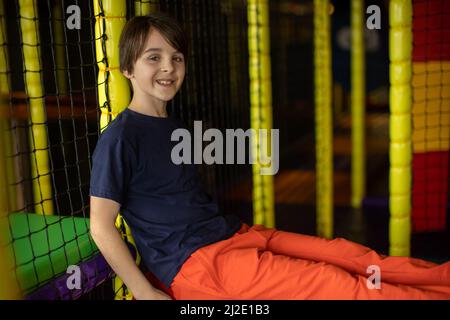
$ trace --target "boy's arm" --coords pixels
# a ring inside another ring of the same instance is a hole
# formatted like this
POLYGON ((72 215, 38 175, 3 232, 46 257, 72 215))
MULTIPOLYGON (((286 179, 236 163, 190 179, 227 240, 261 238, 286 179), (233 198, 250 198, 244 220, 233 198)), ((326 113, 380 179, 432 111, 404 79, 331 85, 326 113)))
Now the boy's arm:
POLYGON ((109 199, 90 196, 90 231, 93 239, 102 254, 111 267, 122 280, 132 293, 135 299, 140 300, 170 300, 171 298, 163 292, 153 287, 138 267, 135 262, 127 246, 121 237, 115 226, 115 221, 119 211, 120 207, 119 203, 109 199))

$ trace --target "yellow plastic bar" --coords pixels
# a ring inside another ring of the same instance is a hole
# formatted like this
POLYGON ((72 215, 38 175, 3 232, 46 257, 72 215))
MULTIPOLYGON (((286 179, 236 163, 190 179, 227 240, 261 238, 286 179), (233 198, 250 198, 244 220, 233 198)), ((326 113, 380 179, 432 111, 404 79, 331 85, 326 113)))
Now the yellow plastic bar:
POLYGON ((365 182, 366 178, 365 169, 365 79, 365 58, 364 35, 365 26, 364 21, 364 1, 358 0, 352 0, 351 5, 351 95, 352 143, 351 181, 351 205, 355 208, 360 208, 362 204, 362 200, 365 195, 365 182))
POLYGON ((121 32, 126 22, 126 5, 125 1, 109 1, 93 0, 94 6, 94 12, 96 20, 95 27, 95 31, 96 59, 99 70, 98 79, 99 106, 101 111, 100 126, 102 131, 116 116, 126 108, 130 100, 130 90, 127 80, 122 74, 119 69, 119 59, 118 44, 121 32))
POLYGON ((260 148, 270 146, 270 139, 260 139, 258 132, 261 128, 269 131, 272 127, 272 92, 271 77, 270 44, 269 13, 267 0, 247 0, 248 32, 249 69, 250 85, 250 103, 251 127, 256 134, 252 135, 251 143, 252 153, 254 157, 253 172, 253 206, 254 224, 262 224, 268 227, 275 227, 274 206, 274 198, 273 175, 261 175, 262 165, 259 160, 260 148))
MULTIPOLYGON (((102 132, 112 120, 121 112, 126 108, 130 100, 130 90, 127 80, 122 74, 119 69, 119 52, 118 45, 121 32, 126 22, 126 1, 109 1, 93 0, 96 21, 95 25, 96 53, 97 62, 99 70, 98 79, 98 84, 99 106, 101 111, 100 126, 102 132)), ((132 300, 132 293, 125 287, 122 280, 116 276, 113 281, 113 286, 116 300, 132 300)), ((116 221, 116 226, 121 233, 122 238, 136 247, 129 230, 125 225, 122 217, 119 215, 116 221)), ((136 263, 140 262, 139 254, 136 259, 136 263)))
POLYGON ((136 16, 149 14, 150 13, 159 11, 159 0, 151 0, 139 1, 135 0, 135 14, 136 16))
MULTIPOLYGON (((4 15, 3 1, 0 1, 0 93, 2 94, 2 98, 9 93, 10 88, 8 76, 7 74, 9 70, 7 62, 8 60, 7 51, 6 26, 5 22, 4 15)), ((2 109, 7 107, 2 105, 2 109)))
POLYGON ((8 190, 8 201, 10 210, 14 211, 18 209, 17 204, 17 196, 15 183, 17 175, 13 157, 13 141, 11 133, 9 129, 10 125, 8 107, 8 101, 7 101, 10 90, 10 85, 8 75, 9 69, 8 62, 6 25, 5 24, 3 2, 0 2, 0 109, 0 142, 2 143, 5 156, 6 175, 8 190))
POLYGON ((5 118, 7 113, 5 112, 6 106, 6 97, 9 93, 10 87, 8 75, 9 69, 8 63, 7 42, 6 25, 4 15, 3 1, 0 1, 0 99, 2 99, 2 103, 1 108, 2 108, 1 113, 5 118))
POLYGON ((30 115, 30 130, 29 134, 30 138, 31 160, 31 172, 33 184, 33 191, 35 207, 35 212, 39 214, 53 214, 53 206, 51 178, 49 164, 48 142, 46 126, 46 114, 44 102, 43 89, 41 76, 42 68, 40 53, 38 14, 36 0, 19 0, 20 12, 20 24, 23 44, 24 70, 24 79, 26 92, 29 99, 30 115))
POLYGON ((390 25, 389 36, 390 80, 390 178, 389 184, 390 200, 390 223, 389 227, 390 245, 389 254, 396 256, 410 256, 411 205, 411 193, 412 175, 411 171, 412 151, 412 127, 411 123, 412 95, 411 81, 412 77, 412 7, 411 0, 390 0, 389 21, 390 25))
POLYGON ((12 242, 12 237, 9 231, 9 220, 8 218, 9 212, 16 209, 15 198, 15 188, 12 187, 11 183, 15 177, 15 172, 12 158, 8 157, 11 153, 11 136, 8 129, 9 123, 6 110, 7 106, 6 99, 10 89, 9 81, 7 72, 9 71, 6 42, 6 33, 3 2, 0 0, 0 139, 4 144, 0 148, 0 300, 21 299, 19 286, 15 278, 15 262, 11 244, 12 242))
POLYGON ((56 1, 53 7, 52 12, 52 26, 54 36, 53 41, 55 55, 56 73, 58 88, 58 92, 60 95, 64 95, 68 93, 67 88, 66 70, 65 55, 64 33, 65 24, 63 20, 63 16, 62 11, 63 10, 61 2, 56 1))
POLYGON ((331 101, 332 83, 331 54, 330 16, 332 7, 328 0, 314 0, 314 57, 315 79, 315 110, 316 158, 316 194, 317 216, 317 234, 322 237, 330 238, 333 237, 333 193, 332 130, 332 105, 331 101))
POLYGON ((0 148, 0 300, 5 300, 20 299, 20 291, 17 280, 15 278, 15 262, 12 250, 12 237, 9 231, 9 221, 8 216, 10 209, 8 206, 8 187, 6 183, 6 176, 5 155, 2 148, 0 148))

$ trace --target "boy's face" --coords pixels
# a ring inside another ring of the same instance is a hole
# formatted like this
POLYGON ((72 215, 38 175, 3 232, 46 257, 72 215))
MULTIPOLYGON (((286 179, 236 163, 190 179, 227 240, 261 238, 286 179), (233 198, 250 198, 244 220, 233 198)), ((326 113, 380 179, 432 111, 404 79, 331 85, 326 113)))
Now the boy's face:
POLYGON ((183 54, 172 47, 164 38, 157 29, 153 29, 149 32, 143 52, 134 65, 134 69, 132 75, 125 70, 124 75, 132 82, 134 94, 140 97, 154 99, 167 102, 172 99, 180 88, 183 82, 185 74, 185 63, 183 54))

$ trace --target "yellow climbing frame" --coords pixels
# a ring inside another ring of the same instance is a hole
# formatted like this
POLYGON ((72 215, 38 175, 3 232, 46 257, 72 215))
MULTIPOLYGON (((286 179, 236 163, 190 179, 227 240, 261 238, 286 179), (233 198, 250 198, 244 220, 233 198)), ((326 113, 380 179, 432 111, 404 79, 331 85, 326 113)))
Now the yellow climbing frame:
POLYGON ((330 15, 332 11, 332 7, 328 0, 314 0, 314 56, 315 90, 315 123, 316 145, 316 195, 317 217, 317 234, 322 237, 331 238, 333 235, 333 189, 332 134, 332 108, 331 99, 332 85, 331 52, 330 15))
POLYGON ((35 212, 39 214, 53 214, 52 188, 49 164, 49 160, 48 141, 46 123, 46 115, 41 75, 42 71, 42 67, 40 53, 39 30, 38 15, 36 0, 19 0, 20 25, 22 37, 22 41, 25 89, 29 100, 29 118, 30 122, 29 141, 31 150, 30 155, 31 170, 33 185, 33 191, 35 207, 35 212))
POLYGON ((6 176, 5 155, 2 148, 0 148, 0 300, 20 299, 20 290, 18 286, 18 283, 15 278, 15 262, 11 244, 12 240, 9 230, 9 221, 8 216, 9 212, 8 203, 8 187, 6 183, 6 176))
POLYGON ((411 0, 390 0, 389 21, 390 25, 389 38, 390 80, 390 161, 389 184, 390 200, 389 198, 390 214, 389 234, 390 240, 389 255, 400 256, 410 256, 411 204, 412 175, 411 171, 412 151, 412 89, 411 85, 412 71, 412 5, 411 0))
POLYGON ((9 72, 7 46, 7 38, 4 16, 3 2, 0 2, 0 141, 5 157, 4 161, 6 170, 6 183, 8 187, 8 198, 4 200, 8 202, 9 210, 13 211, 18 209, 17 204, 16 180, 17 174, 14 163, 13 152, 13 141, 10 129, 10 125, 7 98, 10 92, 10 84, 8 76, 9 72))
POLYGON ((7 126, 9 125, 6 109, 6 96, 9 92, 10 88, 8 76, 9 71, 6 45, 6 30, 5 26, 3 2, 0 2, 0 140, 3 144, 0 148, 0 300, 18 299, 21 297, 18 283, 15 278, 15 263, 11 245, 12 240, 9 230, 9 222, 8 215, 11 210, 15 210, 15 189, 11 187, 10 182, 15 178, 13 162, 11 157, 9 157, 11 148, 11 136, 7 126))
POLYGON ((351 203, 353 208, 361 208, 362 200, 365 195, 365 63, 364 32, 365 28, 364 19, 364 1, 358 0, 352 0, 351 5, 351 95, 352 143, 351 180, 351 203))
POLYGON ((259 158, 261 146, 267 148, 271 146, 270 133, 265 138, 259 136, 259 129, 265 129, 268 133, 272 127, 272 100, 270 46, 269 13, 267 0, 247 0, 248 32, 249 67, 250 85, 250 105, 251 127, 256 134, 252 135, 251 140, 251 148, 254 162, 252 167, 253 173, 253 220, 254 224, 262 224, 268 227, 275 227, 274 206, 274 198, 273 175, 262 175, 261 170, 263 166, 259 158))

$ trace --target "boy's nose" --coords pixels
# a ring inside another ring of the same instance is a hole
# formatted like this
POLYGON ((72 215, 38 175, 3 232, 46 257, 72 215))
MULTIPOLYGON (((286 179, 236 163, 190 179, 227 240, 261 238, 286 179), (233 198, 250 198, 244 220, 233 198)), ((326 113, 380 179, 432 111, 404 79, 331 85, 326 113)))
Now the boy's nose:
POLYGON ((166 72, 172 72, 174 68, 173 65, 174 64, 170 61, 165 61, 167 62, 164 62, 161 68, 161 71, 166 72))

